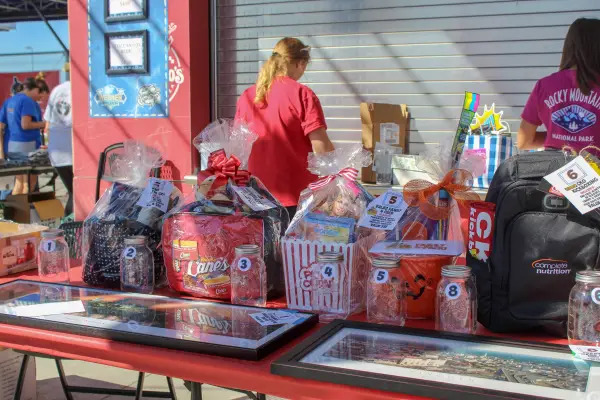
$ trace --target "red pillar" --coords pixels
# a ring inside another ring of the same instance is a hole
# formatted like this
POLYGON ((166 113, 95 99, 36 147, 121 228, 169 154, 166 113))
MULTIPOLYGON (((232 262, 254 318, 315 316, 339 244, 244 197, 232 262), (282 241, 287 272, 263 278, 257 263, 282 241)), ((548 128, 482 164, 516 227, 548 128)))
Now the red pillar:
MULTIPOLYGON (((88 98, 88 65, 87 0, 69 0, 69 18, 73 115, 74 186, 76 220, 83 220, 94 205, 95 188, 99 154, 108 145, 130 139, 138 139, 165 150, 163 156, 172 163, 174 179, 183 179, 184 175, 190 174, 198 163, 197 152, 191 141, 210 120, 210 17, 208 0, 170 0, 168 12, 171 47, 176 55, 170 65, 170 87, 177 92, 171 101, 169 118, 144 119, 93 118, 89 117, 88 98)), ((148 0, 150 8, 154 0, 148 0)))

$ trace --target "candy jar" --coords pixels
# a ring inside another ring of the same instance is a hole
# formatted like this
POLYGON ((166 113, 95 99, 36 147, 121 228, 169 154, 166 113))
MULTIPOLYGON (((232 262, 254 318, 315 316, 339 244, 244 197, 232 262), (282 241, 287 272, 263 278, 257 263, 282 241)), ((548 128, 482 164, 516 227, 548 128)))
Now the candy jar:
POLYGON ((231 303, 236 304, 262 307, 266 306, 267 289, 266 270, 266 266, 261 255, 261 250, 258 245, 250 244, 236 246, 235 253, 235 258, 231 267, 231 303))
POLYGON ((131 236, 124 239, 125 247, 121 253, 120 262, 120 274, 121 290, 148 294, 153 292, 155 283, 154 264, 153 253, 147 245, 145 236, 131 236))
POLYGON ((581 358, 592 361, 600 362, 600 271, 593 271, 589 270, 576 273, 576 283, 570 293, 569 299, 568 322, 568 337, 571 350, 581 358))
POLYGON ((405 322, 406 312, 406 299, 405 297, 406 287, 401 277, 399 259, 379 257, 373 259, 367 289, 367 318, 369 322, 390 324, 403 326, 405 322))
POLYGON ((61 283, 69 283, 69 270, 70 266, 69 249, 64 237, 64 231, 59 229, 50 229, 41 232, 41 236, 42 240, 38 249, 38 266, 39 276, 46 281, 61 283))
POLYGON ((313 311, 320 314, 320 320, 324 322, 330 321, 336 318, 346 318, 349 314, 349 305, 350 307, 348 284, 348 270, 342 253, 332 252, 320 252, 317 257, 317 261, 311 267, 311 306, 313 311))
POLYGON ((474 334, 476 330, 477 318, 477 294, 474 277, 471 273, 471 268, 466 266, 453 265, 443 266, 441 274, 442 276, 437 288, 436 307, 436 329, 444 331, 466 333, 474 334))

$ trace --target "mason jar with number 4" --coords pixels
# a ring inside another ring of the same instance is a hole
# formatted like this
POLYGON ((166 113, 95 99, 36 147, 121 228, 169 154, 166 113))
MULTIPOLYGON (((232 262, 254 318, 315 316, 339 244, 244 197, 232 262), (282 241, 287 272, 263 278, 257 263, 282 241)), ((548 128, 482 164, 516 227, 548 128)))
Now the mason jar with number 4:
POLYGON ((124 242, 125 246, 121 254, 120 263, 120 274, 121 290, 149 294, 153 292, 155 284, 154 261, 152 250, 147 245, 146 236, 133 236, 125 238, 124 242))
POLYGON ((320 252, 317 257, 317 261, 311 267, 311 305, 312 311, 319 313, 319 319, 323 322, 328 322, 334 319, 339 318, 345 319, 349 315, 350 301, 350 296, 348 284, 348 270, 342 253, 334 252, 320 252))
POLYGON ((69 283, 69 270, 70 266, 69 249, 64 237, 64 231, 60 229, 49 229, 41 233, 41 241, 38 250, 38 270, 40 278, 46 281, 61 283, 69 283))
POLYGON ((236 247, 235 252, 236 255, 231 267, 231 303, 236 304, 262 307, 266 306, 267 292, 266 266, 261 255, 261 248, 257 245, 251 244, 247 244, 236 247))
POLYGON ((367 318, 369 322, 389 324, 400 326, 404 326, 406 315, 406 287, 401 275, 399 259, 388 257, 375 257, 372 262, 372 266, 367 288, 367 318))
POLYGON ((437 288, 436 307, 436 329, 443 331, 475 334, 477 325, 477 293, 475 283, 475 278, 471 273, 471 268, 466 266, 454 265, 449 265, 442 268, 441 276, 442 276, 437 288))

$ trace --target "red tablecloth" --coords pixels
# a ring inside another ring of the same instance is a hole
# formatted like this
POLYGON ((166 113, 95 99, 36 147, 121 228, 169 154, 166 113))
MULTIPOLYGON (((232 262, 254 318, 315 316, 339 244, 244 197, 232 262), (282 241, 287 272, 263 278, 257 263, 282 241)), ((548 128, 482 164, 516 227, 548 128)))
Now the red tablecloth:
MULTIPOLYGON (((10 325, 0 324, 0 346, 65 358, 85 361, 215 385, 243 389, 293 399, 417 399, 417 397, 308 380, 289 378, 271 374, 270 369, 271 363, 318 328, 314 328, 260 361, 254 362, 119 342, 103 339, 10 325)), ((31 271, 16 275, 0 278, 0 284, 17 279, 38 279, 37 271, 31 271)), ((566 340, 528 335, 520 335, 518 339, 566 344, 566 340)), ((406 326, 418 328, 433 329, 432 321, 409 321, 406 326)), ((84 285, 81 281, 81 268, 72 268, 71 283, 75 285, 84 285)), ((177 296, 174 292, 165 289, 159 294, 177 296)), ((494 335, 481 327, 479 334, 494 335)), ((364 316, 358 316, 353 319, 364 319, 364 316)), ((274 302, 273 306, 283 306, 274 302)), ((517 337, 504 335, 513 338, 517 337)))

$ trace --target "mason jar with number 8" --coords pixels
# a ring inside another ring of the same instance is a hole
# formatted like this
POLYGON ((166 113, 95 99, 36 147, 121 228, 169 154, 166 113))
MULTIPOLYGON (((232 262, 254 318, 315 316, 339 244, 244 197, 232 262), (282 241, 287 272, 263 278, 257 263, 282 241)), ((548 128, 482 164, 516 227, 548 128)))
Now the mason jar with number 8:
POLYGON ((69 271, 70 265, 69 248, 64 237, 64 231, 60 229, 49 229, 41 233, 41 241, 38 250, 38 268, 39 276, 46 281, 62 283, 69 283, 69 271))
POLYGON ((372 266, 367 288, 367 318, 369 322, 390 324, 400 326, 404 326, 406 315, 406 287, 401 275, 399 259, 387 257, 378 257, 373 259, 372 266))
POLYGON ((311 304, 312 310, 318 313, 321 321, 327 322, 337 318, 346 318, 349 314, 350 301, 349 297, 348 278, 348 270, 342 253, 332 252, 320 252, 317 257, 317 261, 311 266, 311 304))
POLYGON ((475 282, 475 278, 471 273, 471 268, 466 266, 452 265, 442 267, 442 277, 437 287, 436 308, 436 329, 444 331, 475 334, 477 325, 477 292, 475 282))
POLYGON ((261 250, 259 245, 249 244, 238 246, 235 250, 235 258, 230 269, 231 273, 231 302, 234 304, 262 307, 266 306, 267 294, 267 289, 266 266, 261 255, 261 250))

